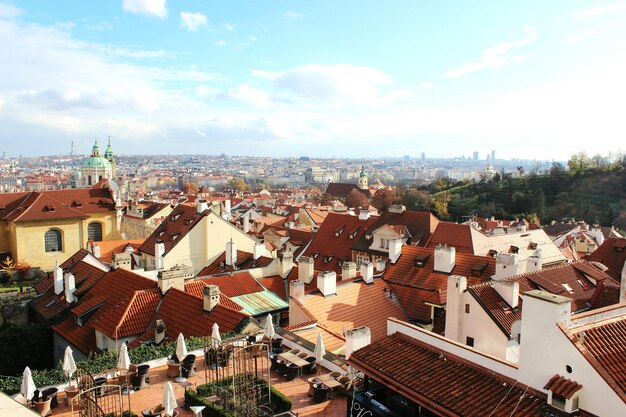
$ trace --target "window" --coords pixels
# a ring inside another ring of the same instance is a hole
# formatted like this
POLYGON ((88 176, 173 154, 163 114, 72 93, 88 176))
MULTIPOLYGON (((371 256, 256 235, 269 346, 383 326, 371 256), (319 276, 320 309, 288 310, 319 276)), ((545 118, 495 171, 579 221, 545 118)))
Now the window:
POLYGON ((474 347, 474 338, 472 337, 466 337, 466 345, 470 347, 474 347))
POLYGON ((45 252, 60 252, 63 250, 62 239, 62 235, 60 230, 56 229, 51 229, 46 232, 44 237, 45 245, 45 252))
POLYGON ((465 313, 468 314, 470 313, 470 306, 469 304, 465 304, 465 313))
POLYGON ((552 406, 556 408, 561 410, 565 410, 565 406, 566 400, 563 396, 553 393, 552 396, 552 406))
POLYGON ((88 177, 88 185, 91 186, 92 184, 92 178, 90 174, 88 177))
POLYGON ((381 238, 380 241, 380 248, 385 249, 389 249, 389 239, 381 238))
POLYGON ((88 240, 95 241, 102 241, 102 224, 98 222, 92 222, 88 224, 88 240))

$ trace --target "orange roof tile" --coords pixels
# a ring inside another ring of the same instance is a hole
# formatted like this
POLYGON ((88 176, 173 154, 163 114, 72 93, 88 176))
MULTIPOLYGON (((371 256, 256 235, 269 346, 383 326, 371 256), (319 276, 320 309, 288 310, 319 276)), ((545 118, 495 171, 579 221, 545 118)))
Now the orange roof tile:
POLYGON ((261 268, 270 264, 275 259, 263 256, 262 256, 255 260, 254 261, 253 254, 248 252, 237 250, 237 257, 236 268, 234 271, 232 267, 225 264, 226 254, 224 252, 209 265, 202 269, 197 276, 202 277, 211 275, 222 274, 228 272, 246 270, 246 269, 261 268))
POLYGON ((98 317, 92 324, 93 327, 111 338, 122 337, 126 337, 143 333, 148 326, 161 298, 160 292, 158 288, 136 291, 128 298, 122 301, 103 314, 98 317))
POLYGON ((108 263, 112 262, 112 256, 115 254, 123 253, 128 245, 132 246, 135 253, 140 246, 141 246, 146 239, 141 237, 141 239, 121 240, 113 240, 93 242, 98 244, 100 248, 100 255, 99 259, 104 262, 108 263))
POLYGON ((242 272, 205 278, 197 279, 196 281, 201 281, 209 285, 216 285, 220 288, 220 292, 229 297, 234 297, 257 292, 263 291, 264 289, 249 272, 244 271, 242 272))
POLYGON ((211 211, 207 210, 203 213, 197 213, 196 207, 192 207, 181 204, 179 204, 144 242, 139 249, 142 252, 154 256, 155 254, 155 245, 159 240, 165 244, 165 255, 194 227, 200 222, 202 218, 208 215, 211 211))
POLYGON ((608 267, 607 274, 617 281, 621 283, 621 272, 626 262, 626 238, 608 238, 591 254, 585 257, 586 260, 599 262, 608 267))

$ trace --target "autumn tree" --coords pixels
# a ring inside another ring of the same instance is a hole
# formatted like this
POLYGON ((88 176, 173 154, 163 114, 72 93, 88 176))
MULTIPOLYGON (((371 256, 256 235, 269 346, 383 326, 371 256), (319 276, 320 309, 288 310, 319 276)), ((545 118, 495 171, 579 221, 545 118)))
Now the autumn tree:
POLYGON ((327 206, 332 204, 332 196, 328 193, 323 193, 320 198, 319 200, 319 204, 323 206, 327 206))
POLYGON ((199 189, 198 185, 194 182, 184 182, 183 185, 183 192, 186 194, 197 194, 199 190, 199 189))
POLYGON ((410 189, 404 192, 403 192, 399 199, 401 204, 405 206, 408 210, 423 211, 430 211, 432 207, 432 203, 430 195, 428 192, 414 189, 410 189))
POLYGON ((365 207, 369 206, 368 198, 361 192, 356 189, 352 189, 348 195, 345 202, 346 206, 352 208, 365 207))
POLYGON ((230 180, 229 180, 227 184, 226 183, 226 188, 237 191, 246 191, 248 188, 248 186, 244 180, 245 179, 239 178, 234 178, 230 180))
POLYGON ((590 161, 585 151, 582 151, 575 154, 570 158, 568 162, 568 166, 569 170, 572 175, 584 174, 588 170, 590 166, 590 161))
POLYGON ((376 193, 372 199, 371 204, 375 207, 381 212, 386 212, 391 205, 396 201, 396 191, 389 189, 383 189, 376 192, 376 193))
POLYGON ((444 219, 448 217, 449 214, 448 209, 448 205, 452 198, 450 192, 441 192, 435 196, 433 200, 434 206, 435 212, 436 210, 437 215, 440 219, 444 219))

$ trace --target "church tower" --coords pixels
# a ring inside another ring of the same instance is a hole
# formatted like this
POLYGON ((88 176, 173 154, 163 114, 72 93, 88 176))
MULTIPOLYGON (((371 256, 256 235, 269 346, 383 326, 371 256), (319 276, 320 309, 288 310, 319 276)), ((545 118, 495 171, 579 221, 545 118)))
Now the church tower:
POLYGON ((108 145, 104 156, 109 162, 111 166, 111 179, 114 179, 116 175, 116 167, 114 155, 112 149, 110 136, 109 135, 108 141, 108 145))
POLYGON ((360 167, 362 168, 358 178, 358 187, 363 190, 367 190, 368 188, 368 177, 364 170, 364 166, 360 167))
POLYGON ((91 187, 103 179, 113 180, 111 163, 104 157, 101 154, 97 139, 96 140, 93 147, 91 156, 85 159, 81 169, 83 186, 87 187, 91 187))

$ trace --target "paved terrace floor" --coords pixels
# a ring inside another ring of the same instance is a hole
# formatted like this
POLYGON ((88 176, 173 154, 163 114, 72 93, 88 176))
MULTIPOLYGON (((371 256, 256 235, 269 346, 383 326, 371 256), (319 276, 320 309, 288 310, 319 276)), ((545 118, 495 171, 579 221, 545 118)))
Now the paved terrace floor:
MULTIPOLYGON (((309 385, 306 379, 310 376, 301 376, 291 381, 272 373, 271 384, 289 398, 293 404, 292 411, 299 416, 342 417, 346 415, 346 396, 335 396, 335 398, 325 402, 317 404, 313 403, 312 399, 308 394, 309 385)), ((193 416, 192 411, 183 407, 184 401, 184 388, 166 375, 167 366, 149 369, 150 384, 146 388, 136 391, 132 394, 124 396, 124 404, 129 398, 131 411, 140 416, 143 409, 155 407, 162 402, 163 388, 167 381, 171 381, 175 392, 178 405, 179 417, 193 416)), ((187 380, 192 384, 189 388, 194 388, 205 383, 205 371, 204 358, 200 357, 196 361, 196 374, 187 380)), ((71 408, 66 405, 64 392, 59 392, 58 397, 59 406, 52 410, 53 416, 68 417, 73 417, 71 408)), ((331 372, 322 368, 321 373, 331 372)), ((74 411, 74 416, 78 416, 78 411, 74 411)))

